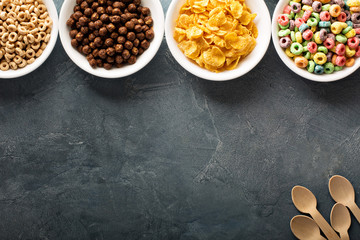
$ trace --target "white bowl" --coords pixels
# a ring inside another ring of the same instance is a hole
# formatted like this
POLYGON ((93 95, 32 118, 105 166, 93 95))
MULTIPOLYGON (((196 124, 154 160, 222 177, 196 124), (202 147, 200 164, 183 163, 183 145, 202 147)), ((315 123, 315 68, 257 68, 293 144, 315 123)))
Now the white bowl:
POLYGON ((250 8, 253 13, 257 13, 257 16, 254 21, 259 30, 259 34, 257 38, 257 44, 253 51, 246 58, 242 59, 236 69, 217 73, 212 72, 199 66, 184 55, 182 51, 178 48, 178 44, 173 37, 176 21, 179 15, 179 11, 181 7, 187 0, 173 0, 170 5, 166 15, 165 30, 166 40, 170 50, 175 59, 181 66, 194 75, 201 78, 214 81, 223 81, 235 79, 247 73, 251 70, 258 64, 265 54, 269 46, 271 35, 271 18, 267 6, 263 0, 246 0, 245 3, 250 8))
POLYGON ((36 59, 33 63, 28 65, 23 68, 22 68, 15 70, 10 69, 6 71, 0 71, 0 78, 7 78, 7 79, 19 77, 23 76, 30 73, 35 70, 42 65, 49 56, 54 48, 55 45, 57 40, 58 34, 58 16, 56 8, 53 1, 51 0, 44 0, 44 2, 47 8, 47 10, 53 22, 50 41, 49 41, 47 46, 39 58, 36 58, 36 59))
POLYGON ((153 58, 156 54, 161 44, 163 38, 164 32, 164 15, 162 6, 159 0, 142 0, 142 6, 148 7, 151 11, 151 16, 153 19, 154 24, 153 27, 155 35, 154 39, 151 41, 150 46, 143 54, 138 57, 136 63, 132 65, 125 65, 119 68, 113 68, 109 70, 102 68, 92 68, 84 55, 78 52, 71 44, 71 39, 69 35, 70 29, 66 24, 67 21, 73 12, 73 9, 76 4, 76 0, 65 0, 61 9, 59 21, 60 23, 59 29, 61 42, 66 52, 72 61, 79 67, 85 71, 91 74, 99 77, 108 78, 119 78, 127 76, 135 73, 140 70, 148 64, 153 58))
POLYGON ((280 47, 278 33, 279 28, 277 22, 277 16, 282 13, 284 8, 289 2, 289 0, 280 0, 277 5, 273 14, 272 25, 272 35, 273 43, 278 54, 281 59, 287 67, 300 76, 307 79, 319 82, 330 82, 339 80, 344 78, 348 76, 357 70, 360 66, 360 61, 358 57, 355 62, 354 66, 350 67, 346 67, 342 70, 331 74, 325 74, 319 75, 312 73, 308 72, 306 69, 302 69, 297 67, 292 59, 286 55, 284 49, 280 47))

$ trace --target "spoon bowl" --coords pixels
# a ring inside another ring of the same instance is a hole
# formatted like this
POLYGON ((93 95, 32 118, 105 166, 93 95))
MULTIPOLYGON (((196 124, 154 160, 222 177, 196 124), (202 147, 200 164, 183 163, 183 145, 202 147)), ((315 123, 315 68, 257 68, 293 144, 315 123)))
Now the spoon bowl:
POLYGON ((336 203, 333 207, 332 209, 330 218, 332 227, 338 232, 340 233, 341 237, 342 240, 347 240, 349 239, 348 230, 350 228, 351 222, 351 218, 350 214, 348 210, 344 205, 340 203, 336 203))
POLYGON ((300 186, 295 186, 292 190, 292 200, 296 208, 301 212, 305 213, 309 213, 314 209, 315 209, 317 205, 317 201, 315 197, 311 191, 304 187, 300 186))
POLYGON ((360 210, 358 206, 356 205, 355 200, 355 192, 353 187, 351 183, 345 178, 339 175, 334 175, 329 181, 329 190, 330 194, 334 200, 338 203, 340 203, 349 208, 360 224, 360 210))
POLYGON ((325 240, 325 238, 321 236, 319 227, 318 226, 315 222, 314 220, 309 217, 302 215, 297 215, 291 219, 290 226, 293 233, 298 239, 317 240, 325 240))
POLYGON ((355 194, 354 189, 351 183, 345 178, 339 175, 335 175, 330 179, 329 184, 329 190, 332 197, 336 202, 341 203, 344 205, 354 202, 355 198, 355 194))

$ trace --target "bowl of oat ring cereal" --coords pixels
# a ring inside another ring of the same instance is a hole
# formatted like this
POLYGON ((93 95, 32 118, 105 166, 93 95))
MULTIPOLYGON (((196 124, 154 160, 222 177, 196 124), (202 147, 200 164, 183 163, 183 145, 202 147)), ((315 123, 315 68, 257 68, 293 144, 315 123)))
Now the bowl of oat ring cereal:
POLYGON ((159 0, 65 0, 60 13, 60 38, 66 52, 75 64, 85 71, 93 75, 106 78, 121 78, 132 74, 140 70, 150 62, 157 52, 163 39, 164 31, 164 15, 162 6, 159 0))
POLYGON ((0 78, 13 78, 23 76, 35 70, 48 58, 54 47, 57 39, 58 31, 58 17, 56 8, 52 0, 28 0, 24 1, 14 0, 2 0, 0 3, 0 78))

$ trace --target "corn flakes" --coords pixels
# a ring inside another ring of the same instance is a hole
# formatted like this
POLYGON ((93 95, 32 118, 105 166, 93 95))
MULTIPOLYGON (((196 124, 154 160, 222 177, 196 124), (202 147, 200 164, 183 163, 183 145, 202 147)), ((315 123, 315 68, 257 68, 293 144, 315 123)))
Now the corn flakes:
POLYGON ((241 59, 242 59, 252 52, 256 45, 256 39, 258 35, 258 29, 253 21, 256 17, 245 4, 243 0, 186 0, 180 11, 180 15, 177 20, 173 38, 178 42, 179 49, 189 58, 193 60, 200 66, 214 72, 218 72, 235 69, 238 65, 241 59))

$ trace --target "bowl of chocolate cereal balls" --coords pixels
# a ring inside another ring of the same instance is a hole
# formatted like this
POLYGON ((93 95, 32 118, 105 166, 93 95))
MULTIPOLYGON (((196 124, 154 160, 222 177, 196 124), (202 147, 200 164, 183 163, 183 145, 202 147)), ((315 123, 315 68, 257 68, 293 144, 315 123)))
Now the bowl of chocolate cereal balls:
POLYGON ((58 29, 58 17, 56 8, 52 0, 34 0, 30 1, 2 0, 0 3, 0 78, 6 79, 20 77, 30 73, 42 65, 51 53, 57 41, 58 29))
POLYGON ((163 39, 164 31, 164 15, 160 0, 65 0, 61 10, 59 20, 60 24, 59 28, 60 38, 63 46, 66 52, 73 62, 86 72, 99 77, 108 78, 119 78, 128 76, 135 73, 144 67, 150 62, 157 52, 163 39))

